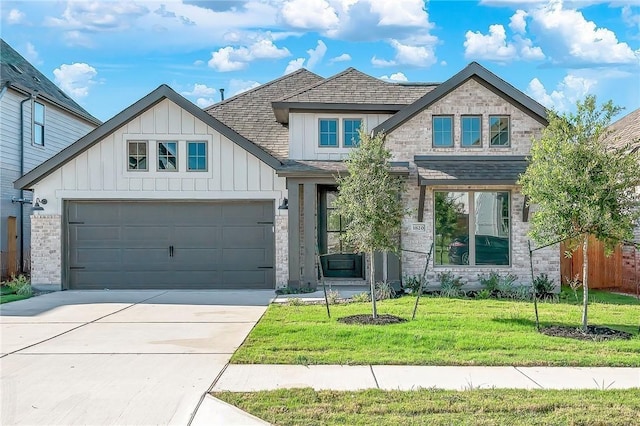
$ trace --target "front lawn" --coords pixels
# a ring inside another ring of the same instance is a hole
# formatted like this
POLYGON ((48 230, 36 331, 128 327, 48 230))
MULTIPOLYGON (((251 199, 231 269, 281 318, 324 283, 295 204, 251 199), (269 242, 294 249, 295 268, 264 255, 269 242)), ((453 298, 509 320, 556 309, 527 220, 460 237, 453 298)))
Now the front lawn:
POLYGON ((7 303, 28 298, 32 296, 29 295, 19 295, 15 294, 14 290, 7 286, 3 285, 0 288, 0 304, 7 303))
POLYGON ((633 425, 639 424, 638 414, 640 410, 640 390, 516 390, 500 389, 460 391, 435 390, 399 391, 370 390, 353 392, 325 391, 315 391, 311 389, 286 389, 282 390, 245 393, 220 392, 213 395, 272 424, 285 425, 469 425, 633 425))
MULTIPOLYGON (((332 318, 328 320, 324 305, 309 305, 297 306, 272 304, 243 344, 232 357, 232 363, 311 364, 397 364, 420 365, 507 365, 532 366, 640 366, 640 302, 635 298, 593 291, 589 314, 590 324, 606 326, 634 334, 632 339, 597 342, 546 336, 535 331, 533 303, 504 300, 480 300, 425 297, 421 300, 416 320, 400 324, 377 326, 348 325, 337 322, 337 318, 360 313, 370 313, 370 303, 354 303, 331 306, 332 318)), ((541 325, 557 325, 580 326, 581 306, 575 303, 572 294, 558 303, 539 303, 541 325)), ((415 299, 411 296, 379 302, 379 312, 391 314, 410 319, 415 299)))

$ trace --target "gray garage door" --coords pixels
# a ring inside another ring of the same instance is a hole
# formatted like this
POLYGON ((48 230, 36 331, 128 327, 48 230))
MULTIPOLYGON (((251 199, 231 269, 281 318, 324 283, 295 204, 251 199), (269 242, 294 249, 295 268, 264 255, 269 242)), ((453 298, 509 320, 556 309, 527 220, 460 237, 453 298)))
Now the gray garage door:
POLYGON ((274 235, 273 231, 274 211, 273 202, 266 201, 234 202, 99 202, 72 201, 66 205, 67 237, 67 276, 70 289, 163 289, 274 288, 274 235))

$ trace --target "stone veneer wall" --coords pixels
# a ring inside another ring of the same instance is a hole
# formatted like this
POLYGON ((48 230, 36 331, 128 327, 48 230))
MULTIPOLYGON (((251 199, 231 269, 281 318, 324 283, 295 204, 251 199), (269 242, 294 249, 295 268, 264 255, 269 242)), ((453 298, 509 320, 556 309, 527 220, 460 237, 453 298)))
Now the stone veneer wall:
MULTIPOLYGON (((466 289, 479 288, 478 274, 494 271, 503 274, 516 274, 518 283, 527 285, 531 284, 527 233, 529 229, 529 223, 522 221, 522 210, 524 198, 517 187, 461 186, 452 186, 438 189, 445 190, 468 191, 472 190, 509 191, 511 195, 511 266, 436 266, 433 257, 435 253, 435 247, 426 277, 430 286, 438 285, 437 275, 442 272, 450 271, 457 276, 461 276, 467 284, 466 289)), ((412 213, 404 219, 402 229, 402 248, 415 251, 428 252, 431 243, 434 239, 433 189, 428 187, 425 196, 424 216, 423 221, 426 226, 426 233, 411 233, 411 224, 417 222, 419 188, 415 184, 409 184, 403 198, 407 207, 412 213)), ((545 273, 556 282, 558 292, 560 283, 560 254, 558 245, 533 252, 534 275, 545 273)), ((426 255, 403 252, 402 259, 403 276, 409 276, 422 274, 426 255)), ((415 169, 409 182, 416 182, 417 178, 415 169)))
POLYGON ((60 289, 61 283, 62 236, 61 227, 61 215, 31 215, 31 280, 32 284, 37 285, 43 284, 54 285, 60 289))
POLYGON ((289 278, 288 273, 288 215, 282 211, 277 211, 275 219, 275 248, 276 252, 275 256, 276 268, 276 288, 281 288, 286 286, 289 278))

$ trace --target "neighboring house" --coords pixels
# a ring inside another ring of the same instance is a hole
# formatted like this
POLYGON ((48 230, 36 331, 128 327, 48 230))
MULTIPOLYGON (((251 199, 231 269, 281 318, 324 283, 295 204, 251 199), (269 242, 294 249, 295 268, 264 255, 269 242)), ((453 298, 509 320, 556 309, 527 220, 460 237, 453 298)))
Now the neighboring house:
MULTIPOLYGON (((336 283, 364 284, 367 258, 350 252, 339 239, 345 225, 332 209, 337 189, 335 176, 346 171, 343 160, 358 142, 357 130, 361 125, 374 132, 384 132, 393 155, 392 172, 409 180, 403 201, 411 212, 402 225, 402 257, 376 255, 382 260, 381 277, 391 280, 423 271, 426 253, 437 235, 441 247, 428 269, 432 281, 438 272, 451 271, 477 285, 478 274, 492 270, 515 274, 522 283, 530 283, 527 210, 516 180, 525 169, 532 138, 546 125, 545 108, 474 62, 442 84, 387 83, 350 68, 326 80, 303 69, 209 107, 204 111, 163 85, 16 182, 16 186, 35 190, 35 196, 50 201, 34 218, 38 225, 32 237, 34 283, 66 288, 266 288, 317 284, 316 250, 322 254, 325 275, 336 283), (435 227, 444 214, 450 214, 446 228, 435 227), (51 261, 40 261, 45 252, 51 261)), ((559 279, 558 247, 536 251, 534 269, 559 279)))
POLYGON ((13 184, 15 180, 98 126, 102 123, 92 116, 63 92, 4 41, 0 40, 0 233, 1 269, 0 273, 2 277, 29 269, 30 219, 33 198, 30 193, 15 189, 13 184))

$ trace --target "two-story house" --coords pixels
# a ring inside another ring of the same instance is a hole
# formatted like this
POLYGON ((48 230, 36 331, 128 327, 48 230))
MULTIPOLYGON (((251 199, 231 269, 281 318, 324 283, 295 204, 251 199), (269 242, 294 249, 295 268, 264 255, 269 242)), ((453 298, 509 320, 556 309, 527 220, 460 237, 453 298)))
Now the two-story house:
MULTIPOLYGON (((526 238, 528 209, 515 181, 524 170, 532 139, 546 125, 545 108, 474 62, 442 84, 387 83, 350 68, 326 79, 302 69, 202 110, 163 85, 16 182, 16 187, 34 190, 36 197, 50 201, 32 218, 38 225, 32 237, 34 283, 66 288, 266 288, 317 284, 317 252, 322 256, 326 276, 337 283, 364 284, 368 258, 353 252, 339 240, 345 225, 332 209, 337 189, 335 176, 346 171, 343 160, 358 143, 358 128, 384 133, 393 155, 392 172, 407 179, 407 191, 402 197, 411 213, 405 218, 401 238, 403 251, 400 257, 377 255, 384 265, 378 278, 394 279, 422 272, 431 243, 436 249, 428 269, 431 280, 438 272, 452 271, 474 286, 480 273, 496 270, 517 275, 521 283, 530 283, 529 254, 526 238), (54 261, 40 261, 44 252, 54 261)), ((547 248, 535 253, 534 269, 559 279, 558 248, 547 248)))
POLYGON ((29 192, 14 188, 13 182, 39 164, 52 156, 98 126, 102 123, 92 116, 55 85, 3 40, 0 40, 0 241, 0 276, 5 277, 29 269, 30 233, 30 217, 34 200, 29 192))

